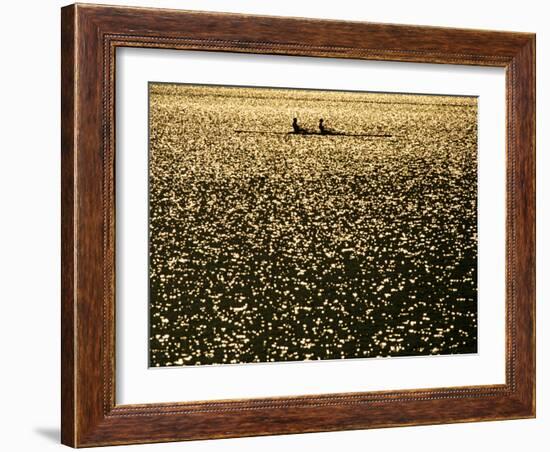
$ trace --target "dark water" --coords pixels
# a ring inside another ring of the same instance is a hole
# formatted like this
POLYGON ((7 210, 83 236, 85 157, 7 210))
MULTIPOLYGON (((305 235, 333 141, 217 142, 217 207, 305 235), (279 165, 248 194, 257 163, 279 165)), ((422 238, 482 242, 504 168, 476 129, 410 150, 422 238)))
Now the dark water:
POLYGON ((150 165, 150 365, 155 366, 239 363, 463 353, 477 352, 477 105, 475 99, 443 97, 153 85, 151 93, 150 165), (393 137, 335 136, 304 136, 287 134, 293 117, 312 130, 322 116, 327 126, 349 134, 389 134, 393 137), (267 131, 278 133, 238 133, 234 130, 267 131))

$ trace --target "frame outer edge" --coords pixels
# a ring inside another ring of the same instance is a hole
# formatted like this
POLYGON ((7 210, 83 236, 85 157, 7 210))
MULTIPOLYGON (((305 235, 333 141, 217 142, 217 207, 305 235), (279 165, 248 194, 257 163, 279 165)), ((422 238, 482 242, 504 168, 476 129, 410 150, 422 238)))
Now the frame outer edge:
POLYGON ((76 5, 61 7, 61 176, 61 335, 61 443, 75 448, 77 444, 76 380, 76 292, 76 265, 75 252, 76 248, 75 225, 76 214, 75 201, 76 161, 76 117, 77 113, 76 98, 76 5))
POLYGON ((532 121, 532 147, 533 163, 532 172, 533 194, 533 215, 534 215, 532 228, 533 240, 533 273, 531 277, 533 286, 532 304, 533 320, 532 330, 533 366, 532 389, 531 393, 532 399, 532 414, 536 419, 536 407, 537 403, 536 392, 537 385, 536 368, 536 321, 537 317, 536 310, 536 185, 536 149, 537 145, 536 140, 536 34, 533 34, 531 43, 532 51, 531 55, 532 81, 531 93, 532 97, 532 110, 533 108, 531 123, 532 121))
POLYGON ((536 417, 536 136, 536 34, 531 34, 528 42, 516 56, 514 63, 517 67, 517 102, 518 106, 517 137, 518 156, 517 163, 518 188, 515 194, 517 201, 518 256, 517 301, 524 308, 519 310, 520 315, 517 320, 517 325, 522 328, 518 333, 518 366, 523 377, 518 394, 527 417, 536 417), (529 350, 526 354, 522 349, 529 350))

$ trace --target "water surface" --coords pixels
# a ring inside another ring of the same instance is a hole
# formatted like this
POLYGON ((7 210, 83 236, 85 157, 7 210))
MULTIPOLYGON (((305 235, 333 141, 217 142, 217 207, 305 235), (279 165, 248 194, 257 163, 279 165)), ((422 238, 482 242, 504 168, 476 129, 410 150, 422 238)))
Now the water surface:
POLYGON ((149 207, 150 297, 150 366, 194 365, 468 353, 477 352, 477 98, 157 84, 150 84, 150 203, 149 207), (294 116, 304 128, 315 131, 320 118, 339 135, 303 135, 290 133, 294 116))

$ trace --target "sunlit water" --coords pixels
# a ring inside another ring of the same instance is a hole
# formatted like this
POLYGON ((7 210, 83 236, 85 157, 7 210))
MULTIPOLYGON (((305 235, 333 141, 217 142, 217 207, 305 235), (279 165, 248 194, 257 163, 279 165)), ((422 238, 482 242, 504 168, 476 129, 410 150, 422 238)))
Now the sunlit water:
POLYGON ((153 84, 150 89, 150 365, 157 366, 239 363, 461 353, 477 352, 477 103, 475 98, 188 86, 153 84), (292 118, 313 131, 322 117, 326 126, 349 135, 388 135, 392 136, 297 135, 290 133, 292 118))

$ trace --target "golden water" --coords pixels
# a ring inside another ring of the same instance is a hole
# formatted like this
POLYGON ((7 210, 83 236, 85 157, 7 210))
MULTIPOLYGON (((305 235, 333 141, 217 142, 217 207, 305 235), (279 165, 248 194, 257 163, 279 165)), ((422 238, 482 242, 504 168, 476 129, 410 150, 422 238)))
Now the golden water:
POLYGON ((150 84, 150 365, 155 366, 241 363, 477 352, 477 98, 157 84, 150 84), (299 135, 291 133, 294 116, 307 130, 316 131, 319 119, 340 135, 299 135))

